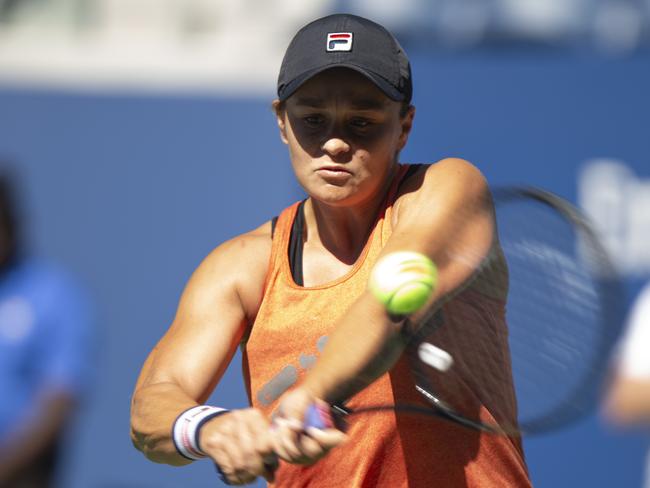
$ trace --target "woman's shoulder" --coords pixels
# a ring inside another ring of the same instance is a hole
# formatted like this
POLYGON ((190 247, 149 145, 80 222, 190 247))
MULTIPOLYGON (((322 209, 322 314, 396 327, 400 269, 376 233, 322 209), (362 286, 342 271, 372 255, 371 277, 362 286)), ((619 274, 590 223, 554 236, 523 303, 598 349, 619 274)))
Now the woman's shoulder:
POLYGON ((465 159, 454 157, 448 157, 433 163, 415 165, 418 169, 413 176, 417 178, 418 176, 425 181, 434 179, 448 181, 468 179, 483 179, 483 175, 476 165, 465 159))
POLYGON ((288 217, 301 202, 298 201, 284 209, 274 217, 266 221, 258 227, 238 235, 220 244, 211 251, 200 266, 211 269, 223 269, 255 279, 261 282, 265 279, 269 261, 271 256, 274 235, 283 216, 288 217))
POLYGON ((238 235, 226 241, 213 249, 206 259, 207 263, 217 262, 223 265, 227 263, 237 267, 253 268, 259 265, 260 262, 268 261, 271 252, 272 238, 272 230, 273 224, 271 219, 256 228, 238 235))
POLYGON ((475 196, 482 196, 487 189, 487 182, 478 167, 465 159, 449 157, 430 164, 413 165, 415 170, 409 172, 401 184, 396 203, 397 207, 407 207, 414 204, 418 204, 456 197, 471 199, 475 196))
POLYGON ((256 308, 265 280, 271 253, 272 240, 271 235, 271 220, 258 227, 231 238, 213 249, 203 260, 195 271, 192 280, 207 291, 228 288, 235 290, 247 313, 256 308))

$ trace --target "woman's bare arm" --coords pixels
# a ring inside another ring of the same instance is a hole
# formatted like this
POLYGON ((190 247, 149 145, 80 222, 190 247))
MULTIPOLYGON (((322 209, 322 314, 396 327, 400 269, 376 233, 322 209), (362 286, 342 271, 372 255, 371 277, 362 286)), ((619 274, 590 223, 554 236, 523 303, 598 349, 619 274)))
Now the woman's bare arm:
POLYGON ((147 358, 141 372, 132 398, 131 435, 134 445, 153 461, 177 465, 188 464, 188 460, 177 453, 171 437, 172 423, 182 411, 206 401, 228 366, 259 303, 270 252, 270 224, 229 241, 214 250, 200 265, 190 279, 182 295, 176 316, 171 326, 147 358))

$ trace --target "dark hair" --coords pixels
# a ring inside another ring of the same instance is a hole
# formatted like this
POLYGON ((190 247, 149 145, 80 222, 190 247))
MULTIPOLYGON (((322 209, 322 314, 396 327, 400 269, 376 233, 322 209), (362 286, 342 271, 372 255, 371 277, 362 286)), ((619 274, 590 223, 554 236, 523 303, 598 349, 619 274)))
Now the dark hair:
POLYGON ((20 237, 19 214, 16 203, 15 196, 15 183, 16 179, 14 170, 10 169, 7 164, 0 164, 0 267, 4 267, 14 261, 19 256, 20 242, 20 237))
POLYGON ((406 116, 408 112, 413 106, 409 101, 403 101, 400 110, 399 114, 402 118, 406 116))
MULTIPOLYGON (((410 109, 413 105, 408 101, 403 101, 400 108, 399 115, 401 118, 405 117, 410 109)), ((277 106, 277 108, 274 106, 271 107, 274 112, 277 110, 278 111, 284 111, 285 107, 286 101, 282 100, 280 100, 277 106)))

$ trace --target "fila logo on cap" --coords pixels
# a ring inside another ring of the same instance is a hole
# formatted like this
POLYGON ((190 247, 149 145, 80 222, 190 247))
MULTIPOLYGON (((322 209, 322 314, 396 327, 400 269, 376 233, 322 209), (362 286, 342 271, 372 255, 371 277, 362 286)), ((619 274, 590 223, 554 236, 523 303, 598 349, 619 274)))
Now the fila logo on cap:
POLYGON ((348 32, 349 33, 328 33, 327 38, 327 52, 344 51, 352 51, 353 34, 348 32))

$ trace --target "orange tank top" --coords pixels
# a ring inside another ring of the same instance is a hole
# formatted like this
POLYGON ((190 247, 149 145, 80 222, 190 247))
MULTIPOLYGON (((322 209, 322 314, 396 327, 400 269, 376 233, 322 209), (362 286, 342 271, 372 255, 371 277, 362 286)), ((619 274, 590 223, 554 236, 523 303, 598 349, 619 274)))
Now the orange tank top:
MULTIPOLYGON (((359 488, 364 487, 414 487, 429 488, 437 486, 448 488, 473 487, 489 488, 530 487, 522 452, 518 443, 508 438, 476 432, 441 419, 389 412, 350 417, 348 432, 349 440, 312 466, 293 465, 282 462, 276 474, 275 486, 284 488, 313 487, 359 488)), ((391 232, 390 224, 392 208, 399 185, 409 167, 403 164, 395 177, 369 238, 357 261, 348 273, 332 282, 310 287, 299 286, 293 280, 289 262, 290 233, 299 202, 281 212, 276 225, 268 274, 261 306, 243 350, 244 375, 251 405, 270 415, 277 406, 279 397, 287 390, 299 384, 318 357, 337 322, 365 289, 371 269, 391 232)), ((347 402, 352 409, 367 405, 422 402, 414 388, 406 361, 400 360, 395 367, 347 402)))

